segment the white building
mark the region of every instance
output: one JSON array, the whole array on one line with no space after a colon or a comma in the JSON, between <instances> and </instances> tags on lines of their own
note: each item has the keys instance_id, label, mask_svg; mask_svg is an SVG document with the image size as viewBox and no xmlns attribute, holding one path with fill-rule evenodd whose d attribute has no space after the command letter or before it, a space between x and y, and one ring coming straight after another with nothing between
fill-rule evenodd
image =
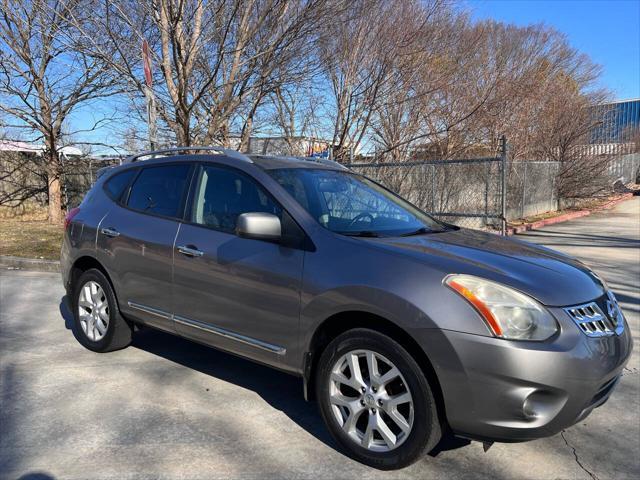
<instances>
[{"instance_id":1,"label":"white building","mask_svg":"<svg viewBox=\"0 0 640 480\"><path fill-rule=\"evenodd\" d=\"M39 156L43 153L45 149L44 145L29 143L20 141L0 140L0 151L9 152L13 152L32 153ZM58 147L58 153L66 157L78 156L82 156L83 152L79 148L69 146Z\"/></svg>"}]
</instances>

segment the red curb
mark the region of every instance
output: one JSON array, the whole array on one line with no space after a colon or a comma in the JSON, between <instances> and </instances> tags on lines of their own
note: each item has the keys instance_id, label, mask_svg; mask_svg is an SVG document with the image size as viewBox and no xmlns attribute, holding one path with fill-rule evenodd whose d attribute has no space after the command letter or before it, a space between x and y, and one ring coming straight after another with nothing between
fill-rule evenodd
<instances>
[{"instance_id":1,"label":"red curb","mask_svg":"<svg viewBox=\"0 0 640 480\"><path fill-rule=\"evenodd\" d=\"M630 193L625 193L621 195L621 196L606 203L598 207L596 207L591 211L593 212L602 210L609 209L624 201L633 197L635 193L631 192L628 192Z\"/></svg>"},{"instance_id":2,"label":"red curb","mask_svg":"<svg viewBox=\"0 0 640 480\"><path fill-rule=\"evenodd\" d=\"M633 197L634 193L626 193L618 197L590 210L582 210L571 212L553 217L528 223L521 225L507 228L507 235L511 235L537 229L544 226L551 225L590 215L591 213L612 208L618 204Z\"/></svg>"}]
</instances>

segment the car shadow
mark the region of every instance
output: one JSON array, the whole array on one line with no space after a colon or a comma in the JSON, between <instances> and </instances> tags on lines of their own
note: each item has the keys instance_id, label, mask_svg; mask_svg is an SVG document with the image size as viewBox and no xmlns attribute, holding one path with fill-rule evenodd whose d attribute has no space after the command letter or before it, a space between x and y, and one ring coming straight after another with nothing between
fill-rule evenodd
<instances>
[{"instance_id":1,"label":"car shadow","mask_svg":"<svg viewBox=\"0 0 640 480\"><path fill-rule=\"evenodd\" d=\"M331 448L340 451L336 442L332 439L323 422L315 402L304 401L302 383L300 378L219 350L202 345L183 338L148 327L143 327L135 332L131 346L207 375L255 392L272 407L280 411L306 431ZM469 440L458 438L446 433L440 442L428 455L435 457L441 452L460 448L470 444ZM60 313L64 320L65 328L72 329L73 317L68 298L64 296L60 303Z\"/></svg>"},{"instance_id":2,"label":"car shadow","mask_svg":"<svg viewBox=\"0 0 640 480\"><path fill-rule=\"evenodd\" d=\"M65 329L72 330L73 324L73 314L71 308L71 304L68 296L64 295L61 299L59 306L59 310L61 315L64 320Z\"/></svg>"},{"instance_id":3,"label":"car shadow","mask_svg":"<svg viewBox=\"0 0 640 480\"><path fill-rule=\"evenodd\" d=\"M17 480L55 480L55 477L46 472L36 471L32 472L29 472L19 477Z\"/></svg>"}]
</instances>

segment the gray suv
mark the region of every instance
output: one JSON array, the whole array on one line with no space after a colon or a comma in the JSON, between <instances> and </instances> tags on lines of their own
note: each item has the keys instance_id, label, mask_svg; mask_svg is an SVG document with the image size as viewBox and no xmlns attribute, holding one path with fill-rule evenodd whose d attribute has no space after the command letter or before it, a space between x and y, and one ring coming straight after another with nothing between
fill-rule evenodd
<instances>
[{"instance_id":1,"label":"gray suv","mask_svg":"<svg viewBox=\"0 0 640 480\"><path fill-rule=\"evenodd\" d=\"M223 149L189 148L142 154L117 167L106 169L80 205L68 214L61 256L63 280L75 314L74 333L83 346L101 353L128 346L138 325L149 326L259 362L302 377L305 398L317 400L322 417L336 442L352 457L376 468L391 469L408 465L437 444L444 432L482 441L522 441L552 435L581 420L608 399L632 350L632 341L626 321L606 283L579 261L545 248L483 232L463 229L437 221L380 185L333 162L269 156L249 156Z\"/></svg>"}]
</instances>

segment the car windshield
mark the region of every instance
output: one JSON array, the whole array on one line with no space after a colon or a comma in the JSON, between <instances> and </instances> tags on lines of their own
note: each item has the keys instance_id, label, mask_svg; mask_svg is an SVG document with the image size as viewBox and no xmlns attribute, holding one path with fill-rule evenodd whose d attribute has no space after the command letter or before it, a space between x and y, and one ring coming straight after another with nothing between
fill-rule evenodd
<instances>
[{"instance_id":1,"label":"car windshield","mask_svg":"<svg viewBox=\"0 0 640 480\"><path fill-rule=\"evenodd\" d=\"M323 169L299 169L276 169L268 171L297 201L305 209L324 227L336 233L355 236L390 236L413 235L444 231L447 227L383 187L364 177L351 172Z\"/></svg>"}]
</instances>

